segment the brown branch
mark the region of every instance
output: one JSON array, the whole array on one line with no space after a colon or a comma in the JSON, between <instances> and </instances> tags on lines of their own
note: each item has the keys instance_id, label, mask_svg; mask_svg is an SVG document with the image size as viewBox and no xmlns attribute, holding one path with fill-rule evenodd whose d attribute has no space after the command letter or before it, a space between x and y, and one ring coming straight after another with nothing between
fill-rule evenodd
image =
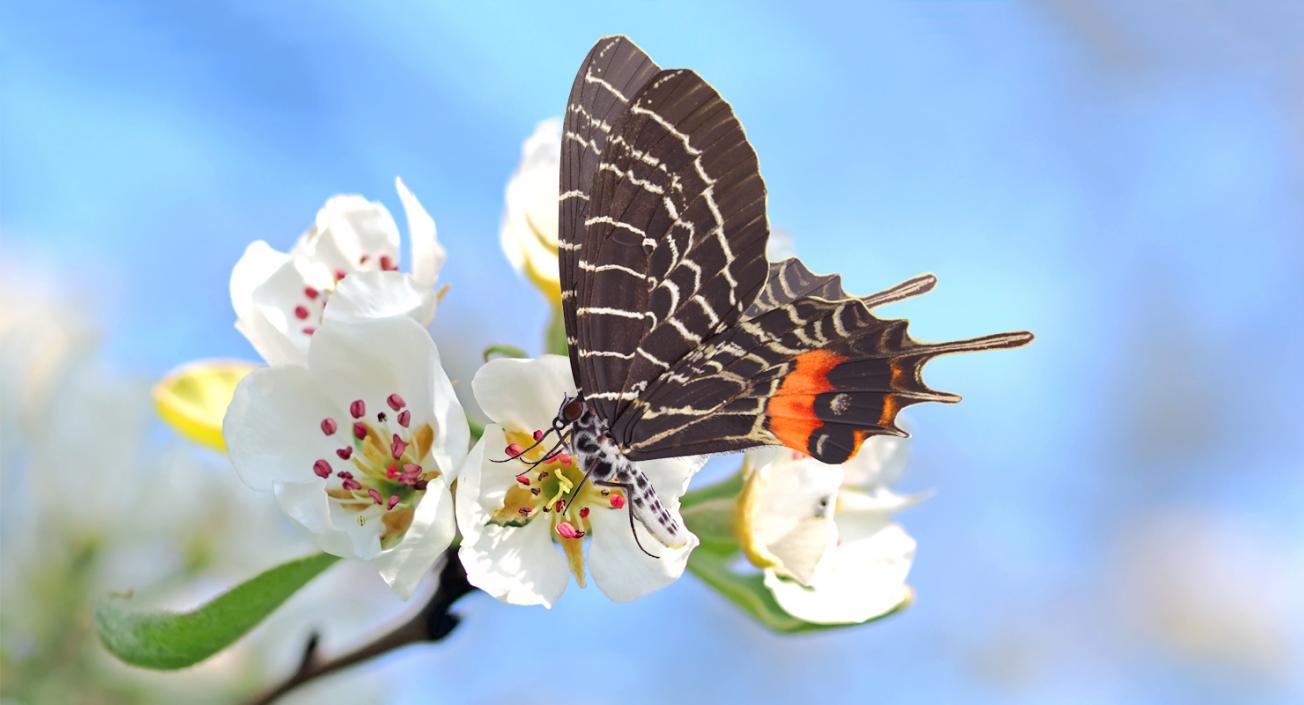
<instances>
[{"instance_id":1,"label":"brown branch","mask_svg":"<svg viewBox=\"0 0 1304 705\"><path fill-rule=\"evenodd\" d=\"M460 620L449 610L457 600L475 589L468 583L465 572L455 552L444 553L443 563L439 570L438 586L426 605L406 622L358 649L334 659L323 660L318 657L317 650L318 634L311 635L305 648L300 667L289 679L260 695L248 701L246 705L270 705L283 695L308 682L411 644L442 641L457 625Z\"/></svg>"}]
</instances>

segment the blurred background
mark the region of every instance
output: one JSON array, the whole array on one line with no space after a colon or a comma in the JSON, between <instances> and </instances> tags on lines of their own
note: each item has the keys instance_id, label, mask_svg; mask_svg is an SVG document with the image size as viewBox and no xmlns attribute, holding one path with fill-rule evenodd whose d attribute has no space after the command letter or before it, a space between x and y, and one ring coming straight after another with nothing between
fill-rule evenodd
<instances>
[{"instance_id":1,"label":"blurred background","mask_svg":"<svg viewBox=\"0 0 1304 705\"><path fill-rule=\"evenodd\" d=\"M176 692L221 702L291 669L307 631L321 628L327 649L347 648L403 609L369 570L331 570L220 662L172 675L138 673L97 654L88 607L102 591L177 582L168 599L190 606L235 580L307 551L307 539L236 481L223 458L189 448L151 414L147 386L176 364L203 357L257 358L235 329L227 289L230 268L254 238L286 250L330 194L356 192L400 210L392 183L400 174L436 218L449 259L440 281L453 284L432 330L463 393L485 344L508 341L538 351L548 305L508 267L497 241L505 185L536 122L561 113L576 66L599 35L627 33L664 66L692 66L731 100L757 150L769 189L770 216L814 271L842 271L848 290L867 293L928 270L942 281L932 295L892 307L925 340L1029 328L1039 338L1026 350L940 360L929 367L930 385L966 395L963 405L912 407L913 464L901 490L936 492L899 519L919 541L912 608L877 625L792 638L770 635L692 577L631 605L612 605L595 589L570 591L552 612L467 599L464 626L442 645L412 648L323 683L304 702L659 702L1302 702L1304 693L1304 371L1304 5L1294 2L1040 0L1036 2L714 3L544 4L221 2L171 4L50 0L0 5L0 330L2 336L3 702L174 702Z\"/></svg>"}]
</instances>

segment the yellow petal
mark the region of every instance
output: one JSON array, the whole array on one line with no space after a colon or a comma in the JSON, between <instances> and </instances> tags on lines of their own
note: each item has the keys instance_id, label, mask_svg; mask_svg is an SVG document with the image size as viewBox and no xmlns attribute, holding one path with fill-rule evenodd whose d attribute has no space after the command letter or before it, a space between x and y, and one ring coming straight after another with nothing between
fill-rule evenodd
<instances>
[{"instance_id":1,"label":"yellow petal","mask_svg":"<svg viewBox=\"0 0 1304 705\"><path fill-rule=\"evenodd\" d=\"M560 285L557 276L558 261L554 258L549 261L536 262L527 256L524 263L525 274L531 283L543 293L555 305L560 305Z\"/></svg>"},{"instance_id":2,"label":"yellow petal","mask_svg":"<svg viewBox=\"0 0 1304 705\"><path fill-rule=\"evenodd\" d=\"M575 538L569 539L558 536L557 539L567 557L569 566L578 586L582 588L586 587L583 557L583 538Z\"/></svg>"},{"instance_id":3,"label":"yellow petal","mask_svg":"<svg viewBox=\"0 0 1304 705\"><path fill-rule=\"evenodd\" d=\"M748 476L737 502L735 526L736 536L744 553L752 564L760 568L776 567L780 562L758 538L758 533L753 527L760 509L759 495L764 491L763 486L765 482L764 473L751 472Z\"/></svg>"},{"instance_id":4,"label":"yellow petal","mask_svg":"<svg viewBox=\"0 0 1304 705\"><path fill-rule=\"evenodd\" d=\"M226 451L222 435L222 420L239 381L259 365L249 362L225 360L200 360L176 368L154 387L153 393L157 410L163 421L189 440L219 451Z\"/></svg>"}]
</instances>

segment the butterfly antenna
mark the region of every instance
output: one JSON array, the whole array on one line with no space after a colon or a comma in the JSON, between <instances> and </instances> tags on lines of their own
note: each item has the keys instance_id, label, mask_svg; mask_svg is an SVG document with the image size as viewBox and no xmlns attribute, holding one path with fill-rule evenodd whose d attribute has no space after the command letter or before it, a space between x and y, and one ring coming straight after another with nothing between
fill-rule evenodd
<instances>
[{"instance_id":1,"label":"butterfly antenna","mask_svg":"<svg viewBox=\"0 0 1304 705\"><path fill-rule=\"evenodd\" d=\"M556 424L555 419L553 426L546 432L539 436L532 445L524 449L516 455L499 460L492 460L489 462L500 463L505 463L517 459L522 455L533 450L541 445L548 437L554 433L559 433L560 431Z\"/></svg>"}]
</instances>

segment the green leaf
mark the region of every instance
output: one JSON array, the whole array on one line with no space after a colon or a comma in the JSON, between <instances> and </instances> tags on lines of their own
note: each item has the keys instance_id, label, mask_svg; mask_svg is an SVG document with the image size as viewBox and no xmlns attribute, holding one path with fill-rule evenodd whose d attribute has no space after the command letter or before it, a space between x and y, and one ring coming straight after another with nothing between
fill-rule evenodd
<instances>
[{"instance_id":1,"label":"green leaf","mask_svg":"<svg viewBox=\"0 0 1304 705\"><path fill-rule=\"evenodd\" d=\"M739 543L735 532L736 500L730 496L715 499L696 502L691 506L681 507L681 515L685 524L699 539L701 544L698 550L707 550L727 554L739 552Z\"/></svg>"},{"instance_id":2,"label":"green leaf","mask_svg":"<svg viewBox=\"0 0 1304 705\"><path fill-rule=\"evenodd\" d=\"M681 507L688 508L700 503L724 499L734 500L738 497L745 483L743 472L739 472L715 484L688 492L681 497Z\"/></svg>"},{"instance_id":3,"label":"green leaf","mask_svg":"<svg viewBox=\"0 0 1304 705\"><path fill-rule=\"evenodd\" d=\"M522 348L508 344L503 344L499 343L486 347L482 355L485 362L489 361L492 357L497 356L512 358L524 358L528 356Z\"/></svg>"},{"instance_id":4,"label":"green leaf","mask_svg":"<svg viewBox=\"0 0 1304 705\"><path fill-rule=\"evenodd\" d=\"M191 612L141 611L131 609L122 596L111 596L100 601L96 608L95 619L100 639L108 650L126 663L153 669L169 670L187 667L210 657L236 641L308 582L339 559L323 553L286 563L271 569L239 585Z\"/></svg>"},{"instance_id":5,"label":"green leaf","mask_svg":"<svg viewBox=\"0 0 1304 705\"><path fill-rule=\"evenodd\" d=\"M555 307L553 311L549 324L545 333L544 347L546 352L566 356L568 352L564 315L560 307Z\"/></svg>"},{"instance_id":6,"label":"green leaf","mask_svg":"<svg viewBox=\"0 0 1304 705\"><path fill-rule=\"evenodd\" d=\"M484 424L468 416L467 421L471 436L471 440L473 444L482 437L484 430Z\"/></svg>"},{"instance_id":7,"label":"green leaf","mask_svg":"<svg viewBox=\"0 0 1304 705\"><path fill-rule=\"evenodd\" d=\"M700 549L726 555L734 554L740 550L735 527L738 497L744 485L743 473L741 471L717 483L686 493L681 499L681 514L687 526L701 541Z\"/></svg>"},{"instance_id":8,"label":"green leaf","mask_svg":"<svg viewBox=\"0 0 1304 705\"><path fill-rule=\"evenodd\" d=\"M690 556L687 567L691 572L734 604L772 630L780 633L793 634L855 626L879 620L896 613L908 606L910 600L904 601L891 611L866 622L849 624L818 624L804 621L785 612L764 584L762 575L754 572L743 573L732 570L729 565L736 555L725 555L714 552L697 550Z\"/></svg>"}]
</instances>

